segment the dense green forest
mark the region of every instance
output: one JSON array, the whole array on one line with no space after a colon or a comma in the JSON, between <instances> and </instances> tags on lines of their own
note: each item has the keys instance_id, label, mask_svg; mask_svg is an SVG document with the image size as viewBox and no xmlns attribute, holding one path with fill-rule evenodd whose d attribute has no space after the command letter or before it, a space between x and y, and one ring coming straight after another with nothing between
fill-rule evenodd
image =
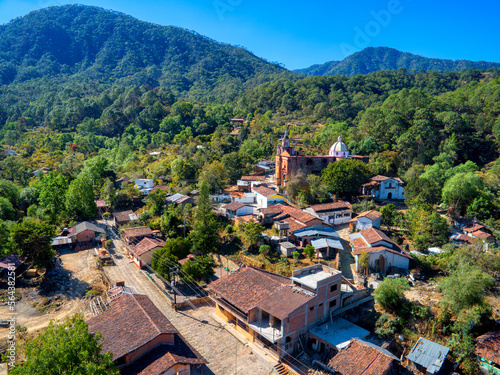
<instances>
[{"instance_id":1,"label":"dense green forest","mask_svg":"<svg viewBox=\"0 0 500 375\"><path fill-rule=\"evenodd\" d=\"M482 61L456 60L456 61L445 59L429 58L409 53L386 47L368 47L347 57L341 61L330 61L323 64L316 64L306 68L294 70L295 72L305 74L309 76L314 75L344 75L353 76L359 74L366 74L377 71L384 70L394 70L402 68L417 71L421 70L430 71L459 71L472 68L479 69L500 68L500 63Z\"/></svg>"},{"instance_id":2,"label":"dense green forest","mask_svg":"<svg viewBox=\"0 0 500 375\"><path fill-rule=\"evenodd\" d=\"M36 11L0 26L0 84L19 83L39 78L57 78L57 83L115 83L121 85L136 85L165 86L177 94L183 94L197 100L233 99L245 90L277 76L293 74L280 66L257 57L243 48L220 43L189 30L171 26L162 26L140 21L128 15L91 6L70 5L58 7L51 7Z\"/></svg>"}]
</instances>

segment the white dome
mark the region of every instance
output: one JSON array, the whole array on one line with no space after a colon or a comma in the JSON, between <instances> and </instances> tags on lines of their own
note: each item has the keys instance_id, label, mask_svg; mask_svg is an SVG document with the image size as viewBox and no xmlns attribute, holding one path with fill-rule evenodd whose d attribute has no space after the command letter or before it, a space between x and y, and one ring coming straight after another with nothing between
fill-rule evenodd
<instances>
[{"instance_id":1,"label":"white dome","mask_svg":"<svg viewBox=\"0 0 500 375\"><path fill-rule=\"evenodd\" d=\"M342 140L341 136L339 134L338 141L333 144L330 149L329 154L330 156L345 157L349 156L349 150L347 146Z\"/></svg>"}]
</instances>

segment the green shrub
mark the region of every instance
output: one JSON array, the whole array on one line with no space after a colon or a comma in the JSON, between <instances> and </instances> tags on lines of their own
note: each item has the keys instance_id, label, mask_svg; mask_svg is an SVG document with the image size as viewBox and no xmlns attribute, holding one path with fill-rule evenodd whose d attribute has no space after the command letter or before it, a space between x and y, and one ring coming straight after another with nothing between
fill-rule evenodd
<instances>
[{"instance_id":1,"label":"green shrub","mask_svg":"<svg viewBox=\"0 0 500 375\"><path fill-rule=\"evenodd\" d=\"M376 289L373 294L376 302L385 308L394 309L400 306L401 300L403 296L405 291L410 289L408 282L405 278L401 278L395 279L386 278Z\"/></svg>"},{"instance_id":2,"label":"green shrub","mask_svg":"<svg viewBox=\"0 0 500 375\"><path fill-rule=\"evenodd\" d=\"M377 320L375 330L375 334L382 338L392 338L401 330L403 326L401 323L400 319L393 318L388 314L384 314Z\"/></svg>"}]
</instances>

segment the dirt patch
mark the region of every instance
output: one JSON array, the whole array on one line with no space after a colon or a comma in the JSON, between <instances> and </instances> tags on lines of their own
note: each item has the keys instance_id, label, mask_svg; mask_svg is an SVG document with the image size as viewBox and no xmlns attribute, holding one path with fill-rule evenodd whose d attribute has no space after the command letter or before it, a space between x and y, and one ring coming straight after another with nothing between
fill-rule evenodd
<instances>
[{"instance_id":1,"label":"dirt patch","mask_svg":"<svg viewBox=\"0 0 500 375\"><path fill-rule=\"evenodd\" d=\"M34 287L19 279L16 285L16 292L21 298L16 304L16 324L27 328L29 333L46 327L52 319L61 320L76 313L82 313L87 317L89 316L87 291L93 289L99 292L107 290L103 278L103 274L97 262L92 249L78 252L67 251L62 253L56 265L47 270L44 281L39 285ZM8 306L0 306L0 316L8 316ZM5 338L7 334L7 329L0 329L0 340Z\"/></svg>"},{"instance_id":2,"label":"dirt patch","mask_svg":"<svg viewBox=\"0 0 500 375\"><path fill-rule=\"evenodd\" d=\"M443 294L439 291L436 285L425 284L413 287L404 294L405 298L413 302L418 302L420 305L429 307L434 314L439 310L439 306L443 298Z\"/></svg>"}]
</instances>

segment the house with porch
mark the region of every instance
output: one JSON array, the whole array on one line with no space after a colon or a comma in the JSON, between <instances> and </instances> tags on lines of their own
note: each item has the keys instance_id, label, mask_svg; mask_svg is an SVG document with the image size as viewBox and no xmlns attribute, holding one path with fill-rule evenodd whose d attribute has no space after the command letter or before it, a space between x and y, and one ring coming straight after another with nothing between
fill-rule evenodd
<instances>
[{"instance_id":1,"label":"house with porch","mask_svg":"<svg viewBox=\"0 0 500 375\"><path fill-rule=\"evenodd\" d=\"M314 205L306 208L305 211L306 212L321 219L329 224L336 225L348 223L351 220L353 211L351 209L351 204L348 202L341 201L337 202L334 202L322 204Z\"/></svg>"},{"instance_id":2,"label":"house with porch","mask_svg":"<svg viewBox=\"0 0 500 375\"><path fill-rule=\"evenodd\" d=\"M408 253L401 249L384 233L378 229L374 228L369 228L349 235L352 248L352 252L355 258L357 270L361 270L360 261L360 256L364 253L368 253L368 271L375 272L386 273L389 267L396 267L407 270L409 269L409 263L412 258Z\"/></svg>"},{"instance_id":3,"label":"house with porch","mask_svg":"<svg viewBox=\"0 0 500 375\"><path fill-rule=\"evenodd\" d=\"M208 285L209 295L216 305L216 315L223 320L233 325L235 329L251 341L258 341L273 350L278 357L284 357L288 353L292 354L300 350L299 335L306 333L310 327L329 319L330 313L340 307L340 298L342 278L341 272L321 264L316 264L293 272L290 278L251 267L246 266L231 274L227 275Z\"/></svg>"},{"instance_id":4,"label":"house with porch","mask_svg":"<svg viewBox=\"0 0 500 375\"><path fill-rule=\"evenodd\" d=\"M202 374L204 366L208 363L186 340L146 295L134 294L124 292L111 297L108 308L92 318L87 323L90 334L102 333L102 352L111 352L116 367L122 375L143 374L190 375L195 373Z\"/></svg>"},{"instance_id":5,"label":"house with porch","mask_svg":"<svg viewBox=\"0 0 500 375\"><path fill-rule=\"evenodd\" d=\"M362 185L362 194L376 199L385 200L404 200L403 189L404 182L398 177L393 178L380 175L378 175L371 178L371 181L367 183Z\"/></svg>"}]
</instances>

